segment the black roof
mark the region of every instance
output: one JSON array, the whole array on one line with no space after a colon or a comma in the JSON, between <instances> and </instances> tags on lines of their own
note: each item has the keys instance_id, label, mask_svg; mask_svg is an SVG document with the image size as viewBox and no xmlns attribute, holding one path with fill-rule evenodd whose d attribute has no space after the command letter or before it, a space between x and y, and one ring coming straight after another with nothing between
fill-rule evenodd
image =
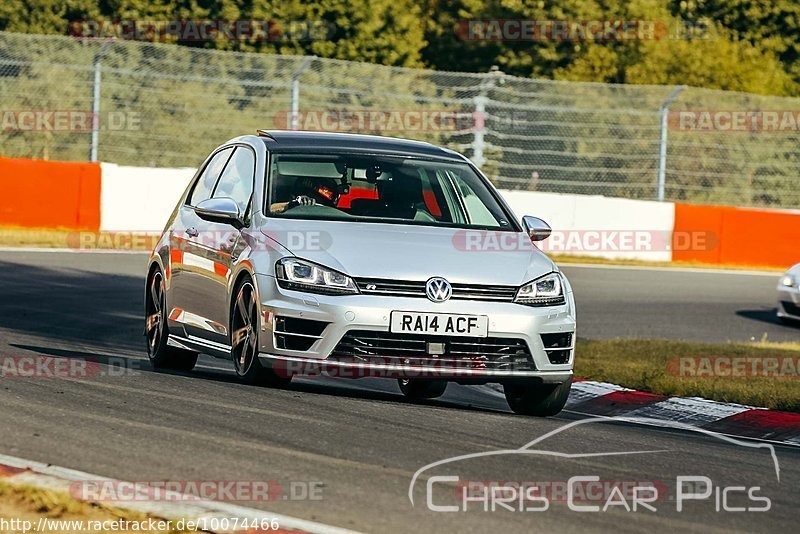
<instances>
[{"instance_id":1,"label":"black roof","mask_svg":"<svg viewBox=\"0 0 800 534\"><path fill-rule=\"evenodd\" d=\"M333 152L360 152L378 154L419 156L463 161L462 157L455 152L425 142L371 135L305 131L275 130L258 130L258 134L263 140L269 150L283 152L305 152L310 151Z\"/></svg>"}]
</instances>

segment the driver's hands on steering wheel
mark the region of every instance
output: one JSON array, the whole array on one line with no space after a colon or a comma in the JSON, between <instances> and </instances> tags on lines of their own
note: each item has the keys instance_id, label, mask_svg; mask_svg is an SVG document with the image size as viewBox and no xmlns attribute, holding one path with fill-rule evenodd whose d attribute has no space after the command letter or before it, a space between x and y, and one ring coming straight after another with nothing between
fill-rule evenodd
<instances>
[{"instance_id":1,"label":"driver's hands on steering wheel","mask_svg":"<svg viewBox=\"0 0 800 534\"><path fill-rule=\"evenodd\" d=\"M291 201L287 205L286 209L290 209L299 206L309 206L316 205L316 201L315 199L305 195L299 195Z\"/></svg>"}]
</instances>

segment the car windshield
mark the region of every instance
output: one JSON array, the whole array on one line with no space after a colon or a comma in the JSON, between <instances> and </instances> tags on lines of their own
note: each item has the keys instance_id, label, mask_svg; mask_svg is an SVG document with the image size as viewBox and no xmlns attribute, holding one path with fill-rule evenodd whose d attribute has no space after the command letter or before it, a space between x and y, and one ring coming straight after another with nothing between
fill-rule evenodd
<instances>
[{"instance_id":1,"label":"car windshield","mask_svg":"<svg viewBox=\"0 0 800 534\"><path fill-rule=\"evenodd\" d=\"M394 156L367 156L345 155L276 154L272 159L270 178L269 216L310 219L346 220L505 230L514 230L514 225L493 194L471 167L465 163L436 161Z\"/></svg>"}]
</instances>

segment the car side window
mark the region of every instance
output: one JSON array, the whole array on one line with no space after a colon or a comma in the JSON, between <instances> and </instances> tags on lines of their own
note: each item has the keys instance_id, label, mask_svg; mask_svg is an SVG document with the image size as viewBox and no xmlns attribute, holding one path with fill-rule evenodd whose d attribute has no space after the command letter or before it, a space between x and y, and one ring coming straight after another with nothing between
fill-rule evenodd
<instances>
[{"instance_id":1,"label":"car side window","mask_svg":"<svg viewBox=\"0 0 800 534\"><path fill-rule=\"evenodd\" d=\"M481 225L494 226L498 224L498 220L490 211L468 183L457 173L451 173L455 183L459 188L472 224Z\"/></svg>"},{"instance_id":2,"label":"car side window","mask_svg":"<svg viewBox=\"0 0 800 534\"><path fill-rule=\"evenodd\" d=\"M188 205L195 206L199 203L211 197L215 185L233 150L233 146L218 151L209 161L195 185L187 200Z\"/></svg>"},{"instance_id":3,"label":"car side window","mask_svg":"<svg viewBox=\"0 0 800 534\"><path fill-rule=\"evenodd\" d=\"M226 166L214 190L212 198L218 198L227 197L233 199L239 207L241 214L245 214L252 194L255 169L255 156L252 150L244 147L237 147L233 155Z\"/></svg>"}]
</instances>

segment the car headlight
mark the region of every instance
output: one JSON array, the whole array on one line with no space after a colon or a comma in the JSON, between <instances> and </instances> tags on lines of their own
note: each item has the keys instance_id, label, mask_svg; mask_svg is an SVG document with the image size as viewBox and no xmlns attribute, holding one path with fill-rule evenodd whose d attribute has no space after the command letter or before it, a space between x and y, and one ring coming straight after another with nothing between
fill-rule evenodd
<instances>
[{"instance_id":1,"label":"car headlight","mask_svg":"<svg viewBox=\"0 0 800 534\"><path fill-rule=\"evenodd\" d=\"M342 273L316 264L306 260L286 257L278 261L276 265L276 275L278 283L281 288L331 295L359 293L358 289L351 277Z\"/></svg>"},{"instance_id":2,"label":"car headlight","mask_svg":"<svg viewBox=\"0 0 800 534\"><path fill-rule=\"evenodd\" d=\"M518 289L514 302L531 306L552 306L564 304L565 302L562 279L559 273L551 273L526 284Z\"/></svg>"},{"instance_id":3,"label":"car headlight","mask_svg":"<svg viewBox=\"0 0 800 534\"><path fill-rule=\"evenodd\" d=\"M782 286L789 287L793 287L796 285L796 281L794 277L789 274L785 274L781 279L780 283Z\"/></svg>"}]
</instances>

